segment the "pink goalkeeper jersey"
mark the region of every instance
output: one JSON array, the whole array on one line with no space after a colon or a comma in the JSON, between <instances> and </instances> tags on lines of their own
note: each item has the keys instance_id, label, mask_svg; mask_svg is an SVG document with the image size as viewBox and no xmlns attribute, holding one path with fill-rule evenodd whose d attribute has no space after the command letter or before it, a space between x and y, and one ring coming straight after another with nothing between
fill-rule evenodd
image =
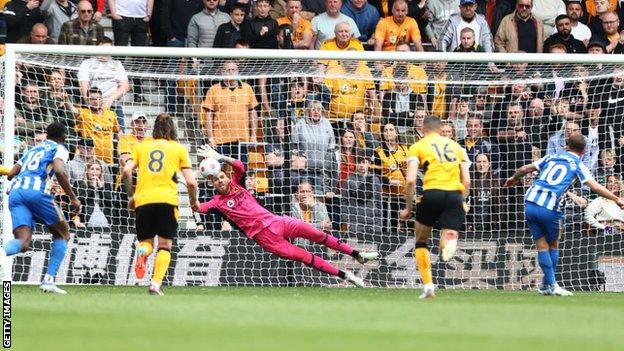
<instances>
[{"instance_id":1,"label":"pink goalkeeper jersey","mask_svg":"<svg viewBox=\"0 0 624 351\"><path fill-rule=\"evenodd\" d=\"M201 204L200 212L205 213L211 210L217 210L228 219L234 223L239 229L243 231L248 238L252 239L265 228L279 220L280 218L260 205L250 192L240 185L239 182L245 172L244 165L239 160L235 160L232 165L234 169L234 174L230 183L230 192L226 195L217 194L209 201Z\"/></svg>"}]
</instances>

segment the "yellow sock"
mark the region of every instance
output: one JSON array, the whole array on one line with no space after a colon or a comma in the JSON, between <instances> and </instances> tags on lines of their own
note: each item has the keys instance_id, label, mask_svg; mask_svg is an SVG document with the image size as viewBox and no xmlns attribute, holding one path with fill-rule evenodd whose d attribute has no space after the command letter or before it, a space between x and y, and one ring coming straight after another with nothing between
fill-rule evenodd
<instances>
[{"instance_id":1,"label":"yellow sock","mask_svg":"<svg viewBox=\"0 0 624 351\"><path fill-rule=\"evenodd\" d=\"M153 244L151 239L149 240L141 241L137 247L137 250L141 256L148 256L152 254L153 252Z\"/></svg>"},{"instance_id":2,"label":"yellow sock","mask_svg":"<svg viewBox=\"0 0 624 351\"><path fill-rule=\"evenodd\" d=\"M432 283L432 276L431 267L430 254L428 249L423 247L415 249L414 255L416 260L417 266L421 276L423 284L428 284Z\"/></svg>"},{"instance_id":3,"label":"yellow sock","mask_svg":"<svg viewBox=\"0 0 624 351\"><path fill-rule=\"evenodd\" d=\"M171 253L167 250L163 249L159 249L156 255L155 264L152 281L161 284L168 269L170 264L171 257Z\"/></svg>"}]
</instances>

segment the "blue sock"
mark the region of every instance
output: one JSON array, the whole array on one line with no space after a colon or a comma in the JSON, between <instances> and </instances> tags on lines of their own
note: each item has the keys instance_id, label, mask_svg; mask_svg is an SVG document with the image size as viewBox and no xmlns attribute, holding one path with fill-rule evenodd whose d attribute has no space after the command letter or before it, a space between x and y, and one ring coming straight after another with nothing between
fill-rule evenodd
<instances>
[{"instance_id":1,"label":"blue sock","mask_svg":"<svg viewBox=\"0 0 624 351\"><path fill-rule=\"evenodd\" d=\"M559 250L557 249L550 249L549 252L549 256L550 254L553 270L554 274L556 274L559 261Z\"/></svg>"},{"instance_id":2,"label":"blue sock","mask_svg":"<svg viewBox=\"0 0 624 351\"><path fill-rule=\"evenodd\" d=\"M22 242L17 239L13 239L6 243L4 247L7 256L11 256L21 252Z\"/></svg>"},{"instance_id":3,"label":"blue sock","mask_svg":"<svg viewBox=\"0 0 624 351\"><path fill-rule=\"evenodd\" d=\"M538 251L538 258L539 264L544 274L544 280L547 285L551 285L555 283L555 279L552 261L550 256L549 251Z\"/></svg>"},{"instance_id":4,"label":"blue sock","mask_svg":"<svg viewBox=\"0 0 624 351\"><path fill-rule=\"evenodd\" d=\"M47 270L47 274L51 276L51 277L55 277L62 261L65 255L67 248L67 242L63 239L55 239L52 243L50 252L49 257L49 262Z\"/></svg>"}]
</instances>

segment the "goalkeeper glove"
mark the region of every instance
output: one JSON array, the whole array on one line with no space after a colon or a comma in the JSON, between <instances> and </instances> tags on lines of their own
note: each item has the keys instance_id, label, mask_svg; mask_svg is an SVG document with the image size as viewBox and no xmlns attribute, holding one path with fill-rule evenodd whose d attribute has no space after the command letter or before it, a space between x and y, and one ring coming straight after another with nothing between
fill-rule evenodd
<instances>
[{"instance_id":1,"label":"goalkeeper glove","mask_svg":"<svg viewBox=\"0 0 624 351\"><path fill-rule=\"evenodd\" d=\"M197 155L200 156L204 158L213 158L219 161L221 160L222 156L221 154L216 151L211 147L208 145L203 145L199 147L197 151Z\"/></svg>"}]
</instances>

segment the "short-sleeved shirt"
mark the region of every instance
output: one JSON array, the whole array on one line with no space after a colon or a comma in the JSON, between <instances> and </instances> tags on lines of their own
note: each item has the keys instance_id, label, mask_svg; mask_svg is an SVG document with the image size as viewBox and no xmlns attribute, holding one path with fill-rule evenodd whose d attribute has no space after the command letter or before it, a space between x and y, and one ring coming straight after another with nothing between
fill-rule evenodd
<instances>
[{"instance_id":1,"label":"short-sleeved shirt","mask_svg":"<svg viewBox=\"0 0 624 351\"><path fill-rule=\"evenodd\" d=\"M118 155L127 154L131 153L133 148L140 143L140 142L134 134L125 134L120 137L118 143L117 147ZM150 137L144 137L143 141L153 139Z\"/></svg>"},{"instance_id":2,"label":"short-sleeved shirt","mask_svg":"<svg viewBox=\"0 0 624 351\"><path fill-rule=\"evenodd\" d=\"M394 51L398 43L410 43L421 40L420 32L417 23L414 18L409 17L409 16L404 19L403 23L397 24L394 20L393 16L388 16L378 22L374 36L376 40L383 41L382 51Z\"/></svg>"},{"instance_id":3,"label":"short-sleeved shirt","mask_svg":"<svg viewBox=\"0 0 624 351\"><path fill-rule=\"evenodd\" d=\"M409 149L408 162L416 161L424 171L423 190L435 189L449 191L459 191L463 192L465 188L461 181L461 175L460 164L466 160L466 153L459 144L449 138L443 137L436 133L429 133L425 137L414 144Z\"/></svg>"},{"instance_id":4,"label":"short-sleeved shirt","mask_svg":"<svg viewBox=\"0 0 624 351\"><path fill-rule=\"evenodd\" d=\"M314 17L311 22L313 31L316 35L317 39L315 45L315 49L318 50L323 42L327 40L335 37L335 27L338 23L347 22L351 28L353 37L357 38L361 35L357 26L353 19L342 13L336 18L329 17L326 12Z\"/></svg>"},{"instance_id":5,"label":"short-sleeved shirt","mask_svg":"<svg viewBox=\"0 0 624 351\"><path fill-rule=\"evenodd\" d=\"M359 40L353 38L349 41L348 45L344 48L339 48L336 42L335 38L324 41L321 45L320 50L348 51L364 51L364 47ZM334 60L319 60L320 63L327 65L331 67L332 66L338 65L338 61ZM367 64L363 61L360 63L365 65Z\"/></svg>"},{"instance_id":6,"label":"short-sleeved shirt","mask_svg":"<svg viewBox=\"0 0 624 351\"><path fill-rule=\"evenodd\" d=\"M425 94L427 89L426 90L427 80L427 74L422 66L418 65L409 64L407 70L407 78L409 82L410 87L413 92L419 94ZM379 90L384 90L388 91L393 90L395 86L393 74L395 67L391 66L386 68L382 72L382 78L384 79L380 84Z\"/></svg>"},{"instance_id":7,"label":"short-sleeved shirt","mask_svg":"<svg viewBox=\"0 0 624 351\"><path fill-rule=\"evenodd\" d=\"M249 84L240 82L235 88L230 88L222 83L214 84L208 91L202 106L204 110L213 111L214 115L212 122L212 127L213 135L216 144L221 144L240 141L245 142L249 141L250 137L250 121L249 112L255 108L258 104L253 90Z\"/></svg>"},{"instance_id":8,"label":"short-sleeved shirt","mask_svg":"<svg viewBox=\"0 0 624 351\"><path fill-rule=\"evenodd\" d=\"M113 135L121 130L120 129L117 118L114 112L108 109L104 110L99 114L95 113L89 109L82 108L77 119L76 129L81 136L92 139L95 147L94 152L99 159L109 164L113 162L113 152L114 148L113 141Z\"/></svg>"},{"instance_id":9,"label":"short-sleeved shirt","mask_svg":"<svg viewBox=\"0 0 624 351\"><path fill-rule=\"evenodd\" d=\"M57 143L51 140L46 140L32 148L22 156L18 163L22 167L19 173L12 182L11 189L28 189L38 191L44 193L49 193L51 185L49 181L54 177L53 162L55 159L59 159L65 163L68 161L69 153L65 146Z\"/></svg>"},{"instance_id":10,"label":"short-sleeved shirt","mask_svg":"<svg viewBox=\"0 0 624 351\"><path fill-rule=\"evenodd\" d=\"M292 39L294 44L297 44L302 41L305 33L313 34L311 22L306 19L301 17L299 20L297 27L293 29L293 34ZM293 25L291 21L286 15L277 19L278 26L285 24Z\"/></svg>"},{"instance_id":11,"label":"short-sleeved shirt","mask_svg":"<svg viewBox=\"0 0 624 351\"><path fill-rule=\"evenodd\" d=\"M163 139L153 139L143 141L133 148L131 158L138 167L137 187L134 195L135 205L137 207L148 204L164 203L176 206L179 204L177 185L176 172L179 170L192 167L188 151L185 147L177 142Z\"/></svg>"},{"instance_id":12,"label":"short-sleeved shirt","mask_svg":"<svg viewBox=\"0 0 624 351\"><path fill-rule=\"evenodd\" d=\"M102 96L105 98L114 93L118 87L120 82L129 80L127 74L121 62L113 59L109 59L106 61L102 61L96 57L82 61L77 74L78 81L88 81L90 87L97 87L102 92Z\"/></svg>"},{"instance_id":13,"label":"short-sleeved shirt","mask_svg":"<svg viewBox=\"0 0 624 351\"><path fill-rule=\"evenodd\" d=\"M354 73L348 74L341 65L336 65L327 70L326 78L324 80L325 85L331 90L331 98L329 110L329 119L339 119L350 118L354 112L364 110L365 106L365 98L367 90L375 90L375 85L369 68L363 65L359 65L356 69Z\"/></svg>"}]
</instances>

